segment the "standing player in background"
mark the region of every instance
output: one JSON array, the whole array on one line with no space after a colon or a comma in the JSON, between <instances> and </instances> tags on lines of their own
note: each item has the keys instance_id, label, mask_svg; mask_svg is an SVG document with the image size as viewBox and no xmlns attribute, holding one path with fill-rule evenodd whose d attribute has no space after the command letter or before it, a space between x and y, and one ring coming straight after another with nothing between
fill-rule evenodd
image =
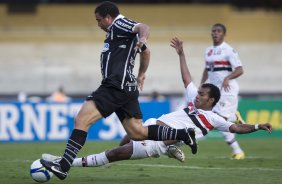
<instances>
[{"instance_id":1,"label":"standing player in background","mask_svg":"<svg viewBox=\"0 0 282 184\"><path fill-rule=\"evenodd\" d=\"M107 33L100 59L101 71L103 79L99 88L87 97L78 114L75 118L74 128L67 143L64 154L59 162L52 162L42 159L40 160L42 165L47 169L52 172L61 180L66 178L72 164L78 153L82 148L86 140L89 127L103 117L107 117L114 112L116 113L125 130L131 139L136 140L182 140L191 147L193 152L197 153L197 145L195 141L195 134L194 129L181 129L179 130L158 125L153 125L146 127L142 126L142 114L139 105L138 98L139 94L138 87L142 90L145 78L145 73L149 64L150 52L146 45L149 34L149 27L144 24L136 22L126 18L120 14L117 5L108 1L103 1L95 8L95 16L99 27ZM133 75L133 69L137 53L140 53L140 63L139 72L137 78Z\"/></svg>"},{"instance_id":2,"label":"standing player in background","mask_svg":"<svg viewBox=\"0 0 282 184\"><path fill-rule=\"evenodd\" d=\"M224 38L226 34L226 27L222 24L218 23L212 26L211 35L213 41L213 45L207 48L205 52L205 68L202 75L201 84L205 83L207 81L217 86L221 91L221 97L219 101L213 110L215 112L229 121L234 122L244 123L240 115L237 111L238 105L238 99L239 87L235 79L243 74L243 68L237 52L228 44L224 42ZM240 160L245 158L245 155L243 151L240 147L235 137L235 133L225 132L221 132L224 136L226 143L231 147L232 151L232 159Z\"/></svg>"}]
</instances>

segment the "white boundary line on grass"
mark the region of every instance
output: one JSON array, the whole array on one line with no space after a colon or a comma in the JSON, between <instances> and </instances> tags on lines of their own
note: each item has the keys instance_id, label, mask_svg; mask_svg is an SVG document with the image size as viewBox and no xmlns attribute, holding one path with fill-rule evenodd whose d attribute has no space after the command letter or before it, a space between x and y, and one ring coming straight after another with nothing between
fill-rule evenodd
<instances>
[{"instance_id":1,"label":"white boundary line on grass","mask_svg":"<svg viewBox=\"0 0 282 184\"><path fill-rule=\"evenodd\" d=\"M207 170L251 170L268 171L277 171L281 172L282 170L282 168L265 168L249 167L251 168L243 167L208 167L190 166L171 165L155 164L139 164L133 163L135 164L117 163L110 163L104 166L108 167L106 166L108 165L127 166L137 167L135 166L143 167L149 167L168 168L184 169L188 169ZM9 160L3 161L3 159L0 163L23 162L29 163L33 161L31 160Z\"/></svg>"},{"instance_id":2,"label":"white boundary line on grass","mask_svg":"<svg viewBox=\"0 0 282 184\"><path fill-rule=\"evenodd\" d=\"M125 166L130 166L134 167L138 166L143 167L151 167L168 168L186 169L209 170L243 170L252 170L269 171L282 171L282 168L250 168L234 167L232 168L228 167L224 168L220 167L207 167L191 166L187 166L171 165L153 164L126 164L118 163L114 165Z\"/></svg>"}]
</instances>

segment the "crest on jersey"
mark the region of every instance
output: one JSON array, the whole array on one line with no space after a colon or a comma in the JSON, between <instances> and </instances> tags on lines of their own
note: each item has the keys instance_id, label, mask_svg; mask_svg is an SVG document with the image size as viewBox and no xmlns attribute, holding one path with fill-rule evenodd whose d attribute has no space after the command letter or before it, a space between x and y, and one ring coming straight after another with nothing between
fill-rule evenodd
<instances>
[{"instance_id":1,"label":"crest on jersey","mask_svg":"<svg viewBox=\"0 0 282 184\"><path fill-rule=\"evenodd\" d=\"M209 56L211 56L213 51L212 49L206 54Z\"/></svg>"},{"instance_id":2,"label":"crest on jersey","mask_svg":"<svg viewBox=\"0 0 282 184\"><path fill-rule=\"evenodd\" d=\"M191 114L195 114L193 115L198 114L200 113L198 111L192 102L189 102L188 105L188 109L189 109L188 113Z\"/></svg>"}]
</instances>

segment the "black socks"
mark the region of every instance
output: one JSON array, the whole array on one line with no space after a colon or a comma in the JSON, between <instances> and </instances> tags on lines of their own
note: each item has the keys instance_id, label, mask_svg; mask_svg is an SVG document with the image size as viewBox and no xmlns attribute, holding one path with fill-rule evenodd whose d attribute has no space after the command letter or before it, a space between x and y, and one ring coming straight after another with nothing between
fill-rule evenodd
<instances>
[{"instance_id":1,"label":"black socks","mask_svg":"<svg viewBox=\"0 0 282 184\"><path fill-rule=\"evenodd\" d=\"M151 140L159 141L172 140L181 140L185 141L188 139L188 135L187 134L186 129L176 129L169 127L157 125L151 125L149 126L148 127L148 139Z\"/></svg>"},{"instance_id":2,"label":"black socks","mask_svg":"<svg viewBox=\"0 0 282 184\"><path fill-rule=\"evenodd\" d=\"M61 167L64 172L65 172L69 171L73 161L76 157L78 153L83 146L86 140L87 136L87 132L81 130L75 129L74 129L67 143L67 144L64 155L63 156L60 162Z\"/></svg>"}]
</instances>

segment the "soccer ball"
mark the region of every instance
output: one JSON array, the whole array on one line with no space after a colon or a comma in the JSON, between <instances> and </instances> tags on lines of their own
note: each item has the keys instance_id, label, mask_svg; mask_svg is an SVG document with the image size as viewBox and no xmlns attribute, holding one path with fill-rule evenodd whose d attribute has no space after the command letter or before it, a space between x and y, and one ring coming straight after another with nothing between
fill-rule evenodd
<instances>
[{"instance_id":1,"label":"soccer ball","mask_svg":"<svg viewBox=\"0 0 282 184\"><path fill-rule=\"evenodd\" d=\"M31 165L30 168L30 174L33 180L35 180L37 182L41 182L41 183L49 181L53 175L53 173L48 171L40 162L40 159L35 160Z\"/></svg>"}]
</instances>

